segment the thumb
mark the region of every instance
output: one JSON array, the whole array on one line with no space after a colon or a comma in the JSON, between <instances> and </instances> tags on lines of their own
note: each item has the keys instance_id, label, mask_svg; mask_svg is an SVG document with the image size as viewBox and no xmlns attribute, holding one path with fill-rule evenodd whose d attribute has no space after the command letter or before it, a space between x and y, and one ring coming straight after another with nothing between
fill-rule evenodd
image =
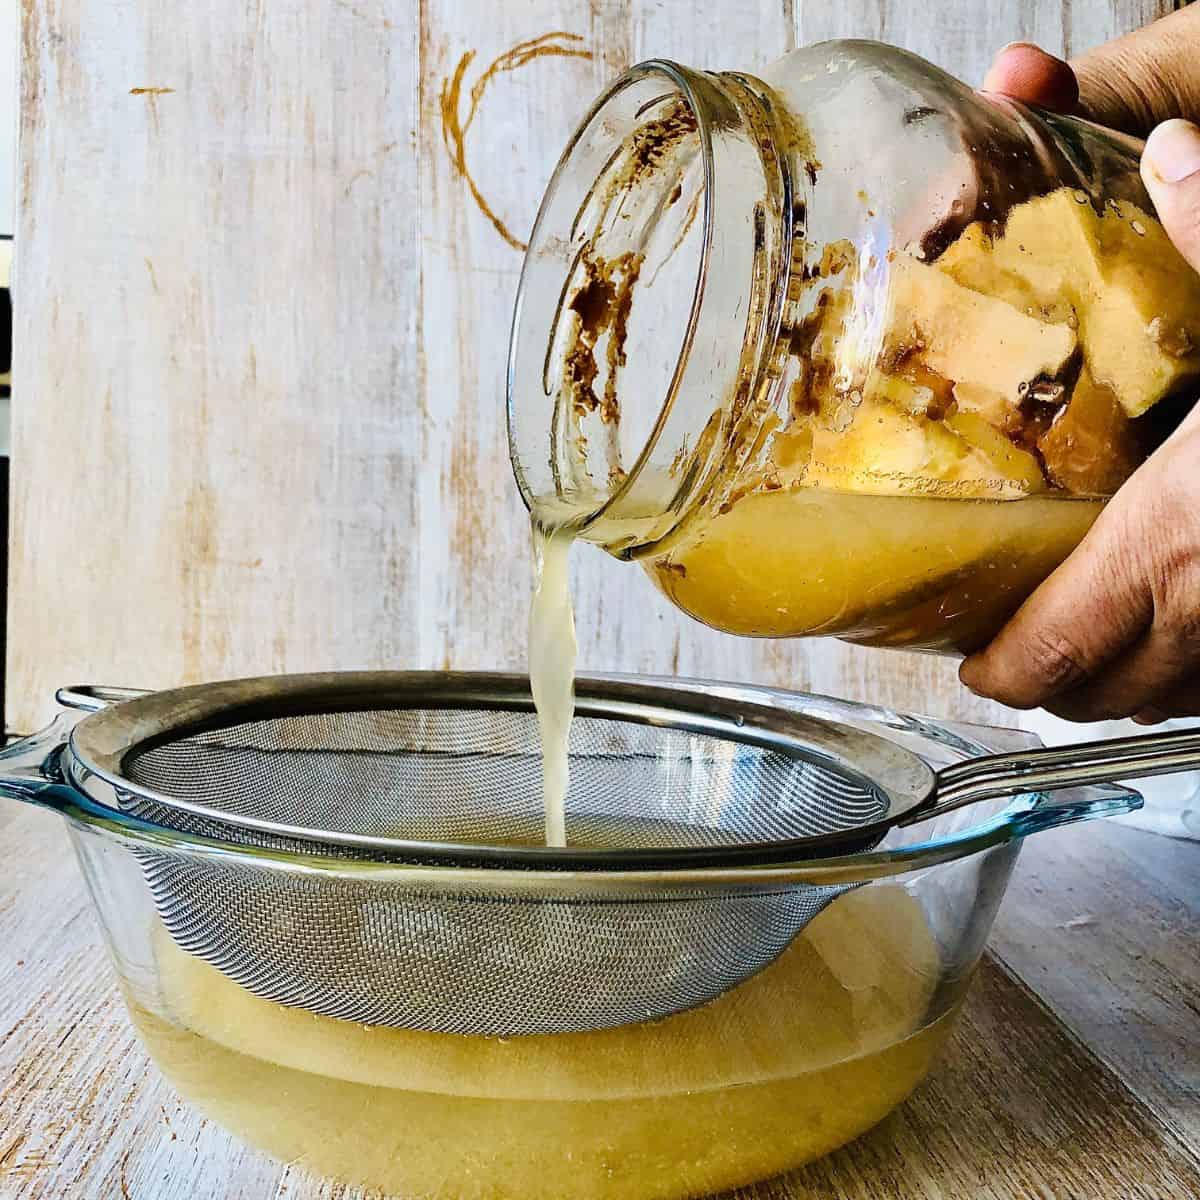
<instances>
[{"instance_id":1,"label":"thumb","mask_svg":"<svg viewBox=\"0 0 1200 1200\"><path fill-rule=\"evenodd\" d=\"M1164 228L1177 248L1193 268L1200 272L1200 126L1181 118L1173 118L1156 126L1147 141L1142 159L1142 177Z\"/></svg>"}]
</instances>

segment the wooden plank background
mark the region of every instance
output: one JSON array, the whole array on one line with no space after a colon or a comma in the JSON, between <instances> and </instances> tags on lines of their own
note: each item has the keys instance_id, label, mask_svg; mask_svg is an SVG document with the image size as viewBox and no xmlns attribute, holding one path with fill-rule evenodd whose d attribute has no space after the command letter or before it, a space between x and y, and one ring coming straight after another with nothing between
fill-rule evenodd
<instances>
[{"instance_id":1,"label":"wooden plank background","mask_svg":"<svg viewBox=\"0 0 1200 1200\"><path fill-rule=\"evenodd\" d=\"M1170 9L1167 0L977 0L912 6L881 0L525 0L204 0L24 0L16 349L15 503L10 666L13 724L28 728L46 714L55 685L85 680L154 686L248 672L358 666L520 666L525 651L526 529L506 459L501 408L504 349L523 236L561 142L599 87L631 61L660 54L698 65L754 68L796 44L839 35L877 36L906 45L977 81L996 47L1015 38L1076 52ZM1190 849L1103 824L1036 839L1027 851L952 1049L928 1086L875 1134L791 1179L746 1191L762 1200L1132 1197L1184 1200L1199 1194L1196 1025L1198 882ZM182 1104L153 1072L120 1011L79 876L52 816L0 807L0 835L11 851L0 894L0 1188L3 1200L262 1200L266 1197L359 1198L245 1149ZM769 681L981 719L998 714L958 691L950 662L825 643L756 643L718 637L676 616L633 569L584 550L576 563L584 667L669 670ZM445 134L468 119L470 90L498 60L460 145ZM542 54L509 53L539 37Z\"/></svg>"},{"instance_id":2,"label":"wooden plank background","mask_svg":"<svg viewBox=\"0 0 1200 1200\"><path fill-rule=\"evenodd\" d=\"M1054 50L1079 50L1172 8L1168 0L990 0L924 5L868 0L746 0L724 5L681 0L270 0L24 0L16 335L13 555L9 667L12 725L27 729L47 714L55 686L84 681L151 686L248 673L339 667L516 667L525 661L527 529L507 461L502 414L503 364L521 243L562 142L598 89L627 64L656 54L703 66L753 69L799 43L848 34L901 42L974 81L1003 42L1031 38ZM849 648L831 642L753 643L712 634L674 613L637 572L585 547L576 568L583 668L676 671L784 684L979 719L997 714L958 689L952 662Z\"/></svg>"}]
</instances>

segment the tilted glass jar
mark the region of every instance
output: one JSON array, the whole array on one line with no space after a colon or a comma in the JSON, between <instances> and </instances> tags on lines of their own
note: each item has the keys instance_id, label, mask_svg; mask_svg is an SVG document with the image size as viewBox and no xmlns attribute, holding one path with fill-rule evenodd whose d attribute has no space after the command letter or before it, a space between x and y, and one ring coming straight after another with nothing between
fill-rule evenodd
<instances>
[{"instance_id":1,"label":"tilted glass jar","mask_svg":"<svg viewBox=\"0 0 1200 1200\"><path fill-rule=\"evenodd\" d=\"M977 92L911 53L871 42L841 41L795 50L756 76L705 73L657 60L631 69L598 100L563 155L547 191L527 253L514 319L508 377L510 448L519 487L540 522L566 524L621 558L638 558L665 594L684 611L723 631L760 636L832 635L863 643L966 652L986 641L1082 538L1105 502L1178 420L1187 386L1200 378L1200 282L1168 241L1139 178L1139 143L1082 121Z\"/></svg>"}]
</instances>

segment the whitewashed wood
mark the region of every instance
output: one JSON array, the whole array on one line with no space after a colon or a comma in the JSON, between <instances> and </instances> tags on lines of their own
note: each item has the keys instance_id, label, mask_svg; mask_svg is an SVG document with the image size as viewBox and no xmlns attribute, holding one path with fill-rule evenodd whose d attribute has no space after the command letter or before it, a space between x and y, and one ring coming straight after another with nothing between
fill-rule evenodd
<instances>
[{"instance_id":1,"label":"whitewashed wood","mask_svg":"<svg viewBox=\"0 0 1200 1200\"><path fill-rule=\"evenodd\" d=\"M12 235L15 207L16 134L15 104L18 93L17 83L18 55L18 4L6 4L0 10L0 94L3 98L5 117L0 124L0 234Z\"/></svg>"},{"instance_id":2,"label":"whitewashed wood","mask_svg":"<svg viewBox=\"0 0 1200 1200\"><path fill-rule=\"evenodd\" d=\"M852 33L893 37L975 77L994 46L1016 35L1079 43L1145 16L1145 2L944 6L935 14L909 6L767 1L728 8L683 3L432 3L416 11L399 0L180 3L176 0L29 0L25 34L17 316L15 496L10 685L16 725L28 727L47 712L53 686L84 678L152 686L230 674L336 666L517 666L524 660L525 528L506 462L500 404L504 347L519 256L476 207L444 144L440 92L463 55L474 51L468 81L516 42L558 31L592 57L541 57L495 79L468 134L467 161L484 197L520 239L568 128L600 85L633 59L659 53L699 65L757 67L800 40ZM584 550L578 566L583 666L746 677L977 718L996 714L958 689L952 662L821 644L739 642L701 629L667 608L637 571Z\"/></svg>"},{"instance_id":3,"label":"whitewashed wood","mask_svg":"<svg viewBox=\"0 0 1200 1200\"><path fill-rule=\"evenodd\" d=\"M796 36L798 44L834 37L870 37L901 45L931 59L969 81L980 82L996 50L1011 41L1029 41L1067 57L1143 25L1181 6L1170 0L1056 0L997 0L993 3L903 4L888 0L795 0Z\"/></svg>"},{"instance_id":4,"label":"whitewashed wood","mask_svg":"<svg viewBox=\"0 0 1200 1200\"><path fill-rule=\"evenodd\" d=\"M1101 1055L1108 1066L1147 1100L1163 1123L1200 1154L1200 1024L1197 1001L1200 991L1200 844L1169 839L1102 821L1030 839L992 941L993 952L1018 976L1026 980L1064 1020L1074 1034Z\"/></svg>"},{"instance_id":5,"label":"whitewashed wood","mask_svg":"<svg viewBox=\"0 0 1200 1200\"><path fill-rule=\"evenodd\" d=\"M27 728L45 713L52 683L84 677L156 685L227 674L418 660L417 596L420 591L417 496L424 429L418 354L416 32L404 4L226 0L190 6L173 0L70 0L26 5L14 376L23 399L15 414L11 667L14 724Z\"/></svg>"}]
</instances>

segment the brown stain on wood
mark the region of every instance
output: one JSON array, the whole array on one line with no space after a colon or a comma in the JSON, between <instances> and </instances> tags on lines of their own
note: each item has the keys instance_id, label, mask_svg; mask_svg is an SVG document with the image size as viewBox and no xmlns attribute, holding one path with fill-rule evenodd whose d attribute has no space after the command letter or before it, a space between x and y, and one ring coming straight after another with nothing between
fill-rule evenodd
<instances>
[{"instance_id":1,"label":"brown stain on wood","mask_svg":"<svg viewBox=\"0 0 1200 1200\"><path fill-rule=\"evenodd\" d=\"M583 41L581 35L560 31L554 31L517 43L490 63L470 88L465 116L462 111L464 82L468 70L476 55L475 50L468 50L461 57L451 77L443 81L439 97L443 140L456 170L466 184L474 202L504 241L518 251L525 251L527 244L515 236L494 210L478 186L467 163L466 138L488 86L500 74L516 70L541 57L593 58L592 51L579 44Z\"/></svg>"},{"instance_id":2,"label":"brown stain on wood","mask_svg":"<svg viewBox=\"0 0 1200 1200\"><path fill-rule=\"evenodd\" d=\"M371 14L350 0L337 0L338 5L357 18L366 22L373 24L386 31L390 31L393 27L394 23L388 18Z\"/></svg>"},{"instance_id":3,"label":"brown stain on wood","mask_svg":"<svg viewBox=\"0 0 1200 1200\"><path fill-rule=\"evenodd\" d=\"M160 120L158 106L159 97L175 92L173 88L164 86L138 86L129 89L129 95L136 97L144 97L153 132L156 136L160 131Z\"/></svg>"},{"instance_id":4,"label":"brown stain on wood","mask_svg":"<svg viewBox=\"0 0 1200 1200\"><path fill-rule=\"evenodd\" d=\"M43 76L40 60L40 46L43 35L41 19L42 5L35 0L23 0L21 7L20 35L21 39L20 106L20 134L23 150L19 157L21 161L20 209L27 213L33 213L33 178L35 155L29 150L42 126Z\"/></svg>"},{"instance_id":5,"label":"brown stain on wood","mask_svg":"<svg viewBox=\"0 0 1200 1200\"><path fill-rule=\"evenodd\" d=\"M0 1152L0 1176L11 1169L15 1169L16 1157L24 1146L27 1139L25 1134L19 1132Z\"/></svg>"},{"instance_id":6,"label":"brown stain on wood","mask_svg":"<svg viewBox=\"0 0 1200 1200\"><path fill-rule=\"evenodd\" d=\"M128 1184L128 1162L134 1148L130 1147L123 1154L120 1162L118 1179L122 1200L132 1200L132 1196Z\"/></svg>"},{"instance_id":7,"label":"brown stain on wood","mask_svg":"<svg viewBox=\"0 0 1200 1200\"><path fill-rule=\"evenodd\" d=\"M352 172L342 189L343 198L348 198L354 186L362 179L371 177L375 170L375 166L361 166ZM380 147L371 156L373 160L378 160L393 152L399 144L398 140L393 139Z\"/></svg>"},{"instance_id":8,"label":"brown stain on wood","mask_svg":"<svg viewBox=\"0 0 1200 1200\"><path fill-rule=\"evenodd\" d=\"M205 480L197 480L190 489L185 502L180 540L182 549L182 621L181 634L183 670L186 682L195 682L203 677L218 652L207 632L206 609L211 598L211 586L215 575L218 547L215 526L218 512L216 499L210 486Z\"/></svg>"}]
</instances>

